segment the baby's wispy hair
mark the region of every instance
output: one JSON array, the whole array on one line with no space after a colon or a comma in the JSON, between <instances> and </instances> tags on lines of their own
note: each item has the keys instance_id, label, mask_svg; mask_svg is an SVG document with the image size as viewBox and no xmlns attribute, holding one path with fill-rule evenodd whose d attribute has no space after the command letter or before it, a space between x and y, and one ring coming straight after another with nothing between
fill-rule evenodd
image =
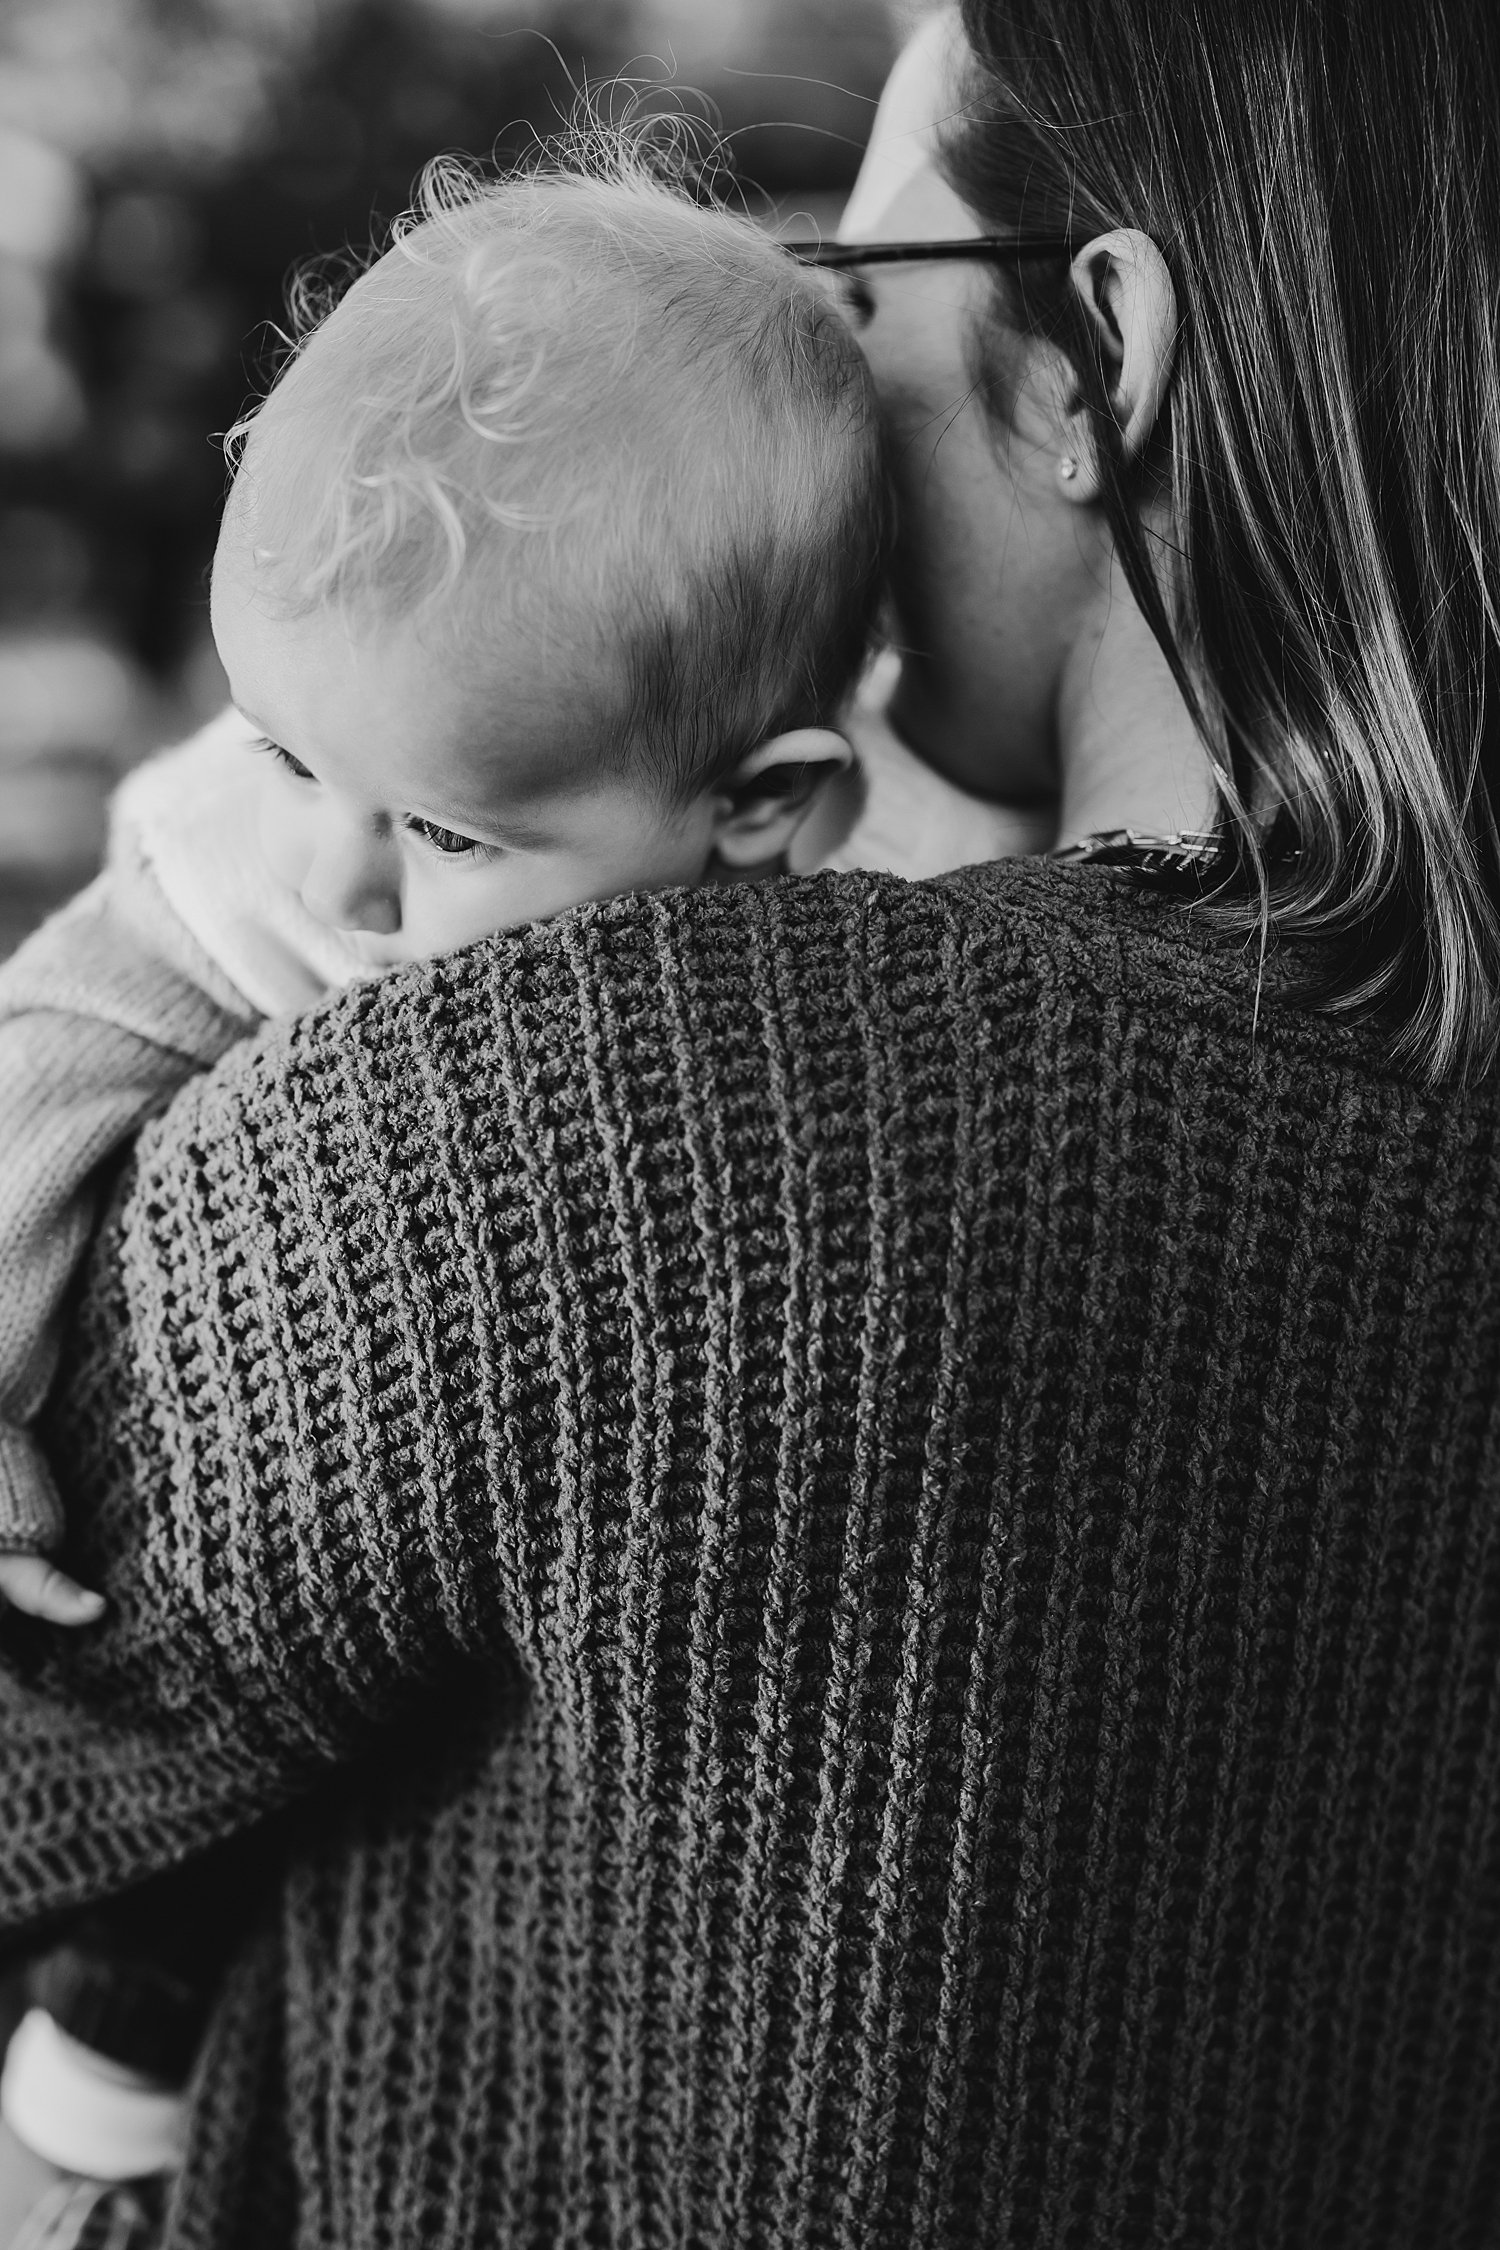
<instances>
[{"instance_id":1,"label":"baby's wispy hair","mask_svg":"<svg viewBox=\"0 0 1500 2250\"><path fill-rule=\"evenodd\" d=\"M387 251L330 307L304 294L301 335L265 402L229 435L238 510L266 593L292 616L337 604L354 619L407 620L451 643L482 679L486 635L504 622L575 658L583 643L602 691L578 716L611 764L644 761L674 794L712 782L763 738L834 716L862 661L877 595L887 527L878 431L864 364L823 284L795 268L752 221L693 200L684 148L663 167L660 139L591 122L524 172L496 180L450 158L431 164Z\"/></svg>"}]
</instances>

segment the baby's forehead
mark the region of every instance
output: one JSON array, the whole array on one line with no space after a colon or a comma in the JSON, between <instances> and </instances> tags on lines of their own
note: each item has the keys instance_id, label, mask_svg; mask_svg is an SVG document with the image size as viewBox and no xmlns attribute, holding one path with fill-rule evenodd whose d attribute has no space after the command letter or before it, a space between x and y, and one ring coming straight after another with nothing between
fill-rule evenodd
<instances>
[{"instance_id":1,"label":"baby's forehead","mask_svg":"<svg viewBox=\"0 0 1500 2250\"><path fill-rule=\"evenodd\" d=\"M329 744L345 744L346 780L364 790L372 807L437 816L449 825L482 829L487 815L521 818L527 808L594 790L609 768L607 729L596 715L608 698L581 645L564 664L529 632L497 626L454 636L442 616L394 621L334 602L294 615L268 593L251 548L228 522L220 542L213 580L213 625L234 698L243 714L271 738L320 769Z\"/></svg>"}]
</instances>

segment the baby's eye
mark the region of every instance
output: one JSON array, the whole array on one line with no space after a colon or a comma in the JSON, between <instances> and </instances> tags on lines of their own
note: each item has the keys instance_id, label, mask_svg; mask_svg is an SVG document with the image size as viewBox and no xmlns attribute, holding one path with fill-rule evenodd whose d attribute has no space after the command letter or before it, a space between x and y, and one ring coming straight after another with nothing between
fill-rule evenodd
<instances>
[{"instance_id":1,"label":"baby's eye","mask_svg":"<svg viewBox=\"0 0 1500 2250\"><path fill-rule=\"evenodd\" d=\"M271 755L277 763L296 778L310 781L315 778L310 769L281 745L265 737L258 737L252 746L257 750Z\"/></svg>"},{"instance_id":2,"label":"baby's eye","mask_svg":"<svg viewBox=\"0 0 1500 2250\"><path fill-rule=\"evenodd\" d=\"M421 837L439 853L449 856L461 856L467 854L490 854L493 848L427 820L413 817L407 823L410 830Z\"/></svg>"}]
</instances>

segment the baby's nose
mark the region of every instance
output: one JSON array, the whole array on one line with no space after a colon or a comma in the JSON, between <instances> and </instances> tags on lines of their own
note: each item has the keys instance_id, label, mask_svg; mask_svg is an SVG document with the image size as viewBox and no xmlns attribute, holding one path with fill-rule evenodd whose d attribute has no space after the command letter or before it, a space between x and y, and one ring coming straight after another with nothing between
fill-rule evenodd
<instances>
[{"instance_id":1,"label":"baby's nose","mask_svg":"<svg viewBox=\"0 0 1500 2250\"><path fill-rule=\"evenodd\" d=\"M321 839L301 885L302 904L320 921L334 928L390 934L401 928L399 861L392 840L365 828L341 828Z\"/></svg>"}]
</instances>

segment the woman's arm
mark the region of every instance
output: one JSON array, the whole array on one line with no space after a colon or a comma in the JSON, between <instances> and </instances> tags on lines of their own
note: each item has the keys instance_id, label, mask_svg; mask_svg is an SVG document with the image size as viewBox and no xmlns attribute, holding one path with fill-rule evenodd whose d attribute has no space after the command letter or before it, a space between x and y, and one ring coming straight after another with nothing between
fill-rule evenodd
<instances>
[{"instance_id":1,"label":"woman's arm","mask_svg":"<svg viewBox=\"0 0 1500 2250\"><path fill-rule=\"evenodd\" d=\"M641 1111L636 1076L661 1077L663 927L682 900L607 909L369 986L233 1055L148 1130L103 1236L44 1433L81 1528L72 1560L111 1602L105 1622L65 1648L11 1624L28 1685L11 1687L0 1736L0 1923L14 1928L152 1872L299 1793L377 1738L382 1725L477 1666L513 1670L512 1636L525 1637L531 1546L555 1542L575 1471L558 1464L599 1381L580 1266L591 1266L604 1302L617 1304L621 1134L682 1133L675 1097ZM597 1027L604 1005L621 1020L607 1038Z\"/></svg>"},{"instance_id":2,"label":"woman's arm","mask_svg":"<svg viewBox=\"0 0 1500 2250\"><path fill-rule=\"evenodd\" d=\"M468 1500L477 1500L493 1548L492 1498L458 1488L453 1398L439 1339L447 1277L427 1276L413 1233L431 1214L431 1168L445 1132L450 1066L418 993L374 1001L373 991L190 1086L146 1137L93 1257L92 1279L42 1431L76 1526L69 1562L110 1598L106 1620L73 1646L15 1619L5 1629L21 1670L0 1707L0 1925L26 1924L160 1868L302 1791L369 1740L383 1717L462 1661L461 1619L445 1601L444 1571L474 1591ZM491 1605L481 1635L500 1630Z\"/></svg>"},{"instance_id":3,"label":"woman's arm","mask_svg":"<svg viewBox=\"0 0 1500 2250\"><path fill-rule=\"evenodd\" d=\"M621 1646L664 1633L664 1696L727 1586L720 1512L778 1485L785 1402L822 1368L817 1444L847 1445L857 1383L826 1372L885 1296L887 1177L930 1177L948 1143L931 1091L973 1062L951 980L980 977L990 1024L1011 976L953 937L968 890L832 875L812 881L621 899L370 984L238 1051L148 1129L99 1247L49 1422L59 1472L85 1526L76 1560L112 1603L103 1625L35 1655L20 1726L0 1729L0 1926L15 1926L153 1871L371 1754L402 1760L454 1715L524 1696L547 1702L565 1736L585 1724Z\"/></svg>"}]
</instances>

